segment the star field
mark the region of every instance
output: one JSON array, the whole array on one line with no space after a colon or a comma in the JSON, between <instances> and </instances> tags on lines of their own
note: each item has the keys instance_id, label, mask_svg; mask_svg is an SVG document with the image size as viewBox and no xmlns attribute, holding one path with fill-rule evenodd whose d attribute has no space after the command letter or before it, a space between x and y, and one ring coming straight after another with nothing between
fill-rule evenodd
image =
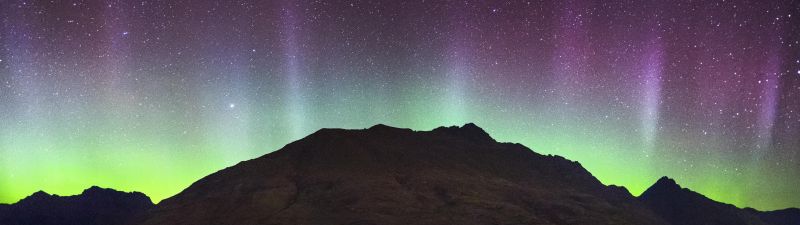
<instances>
[{"instance_id":1,"label":"star field","mask_svg":"<svg viewBox=\"0 0 800 225\"><path fill-rule=\"evenodd\" d=\"M557 154L579 162L605 184L624 185L636 196L663 175L673 177L686 187L723 202L765 210L800 206L800 25L800 1L673 1L579 0L557 1L159 1L87 0L63 1L0 0L0 202L12 203L38 190L59 194L75 194L92 185L143 192L158 201L175 194L206 174L270 152L323 127L364 128L380 123L419 130L475 122L500 141L519 142L542 154Z\"/></svg>"}]
</instances>

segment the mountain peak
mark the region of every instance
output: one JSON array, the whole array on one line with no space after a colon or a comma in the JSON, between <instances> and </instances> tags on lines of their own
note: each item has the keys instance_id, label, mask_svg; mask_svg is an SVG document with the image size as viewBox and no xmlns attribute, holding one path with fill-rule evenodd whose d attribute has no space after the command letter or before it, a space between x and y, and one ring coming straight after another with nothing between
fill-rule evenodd
<instances>
[{"instance_id":1,"label":"mountain peak","mask_svg":"<svg viewBox=\"0 0 800 225\"><path fill-rule=\"evenodd\" d=\"M411 131L411 129L405 128L400 128L387 125L383 124L377 124L365 130L378 132L387 131Z\"/></svg>"},{"instance_id":2,"label":"mountain peak","mask_svg":"<svg viewBox=\"0 0 800 225\"><path fill-rule=\"evenodd\" d=\"M473 123L467 123L462 126L461 127L462 130L472 131L475 132L479 132L488 136L489 136L487 132L486 132L481 128L475 124Z\"/></svg>"},{"instance_id":3,"label":"mountain peak","mask_svg":"<svg viewBox=\"0 0 800 225\"><path fill-rule=\"evenodd\" d=\"M43 191L38 191L17 203L5 206L5 213L0 209L0 224L31 224L48 225L52 224L119 225L126 224L142 215L148 210L154 206L150 198L139 192L126 193L111 189L92 186L78 195L66 196L51 195Z\"/></svg>"},{"instance_id":4,"label":"mountain peak","mask_svg":"<svg viewBox=\"0 0 800 225\"><path fill-rule=\"evenodd\" d=\"M26 197L22 199L16 203L14 204L21 205L34 205L43 202L51 202L54 200L59 198L59 196L50 194L41 190L31 194L31 195Z\"/></svg>"},{"instance_id":5,"label":"mountain peak","mask_svg":"<svg viewBox=\"0 0 800 225\"><path fill-rule=\"evenodd\" d=\"M147 197L142 194L138 192L133 192L129 193L115 190L115 189L108 188L104 188L97 186L91 186L83 191L80 196L91 197L96 197L101 196L99 197L121 196L128 195L132 197L136 197L139 198L143 196Z\"/></svg>"},{"instance_id":6,"label":"mountain peak","mask_svg":"<svg viewBox=\"0 0 800 225\"><path fill-rule=\"evenodd\" d=\"M373 126L367 129L370 129L368 130L385 129L399 129L397 128L383 124L377 124Z\"/></svg>"},{"instance_id":7,"label":"mountain peak","mask_svg":"<svg viewBox=\"0 0 800 225\"><path fill-rule=\"evenodd\" d=\"M54 196L48 193L41 190L36 192L35 192L29 196L22 200L32 200L45 199L49 198L54 197Z\"/></svg>"},{"instance_id":8,"label":"mountain peak","mask_svg":"<svg viewBox=\"0 0 800 225\"><path fill-rule=\"evenodd\" d=\"M683 188L673 179L666 176L663 176L650 188L655 187L663 189L675 189L679 190Z\"/></svg>"},{"instance_id":9,"label":"mountain peak","mask_svg":"<svg viewBox=\"0 0 800 225\"><path fill-rule=\"evenodd\" d=\"M671 178L664 176L660 178L659 177L658 181L644 191L639 197L646 199L655 197L674 196L679 195L683 196L694 192L688 190L683 188L676 182Z\"/></svg>"},{"instance_id":10,"label":"mountain peak","mask_svg":"<svg viewBox=\"0 0 800 225\"><path fill-rule=\"evenodd\" d=\"M96 186L91 186L91 187L86 189L81 193L84 194L93 194L105 192L112 191L111 189L107 189Z\"/></svg>"},{"instance_id":11,"label":"mountain peak","mask_svg":"<svg viewBox=\"0 0 800 225\"><path fill-rule=\"evenodd\" d=\"M605 186L578 164L560 157L549 157L538 154L519 144L496 143L484 130L471 122L460 126L440 127L430 131L416 131L379 124L366 129L353 130L341 129L324 129L268 154L219 171L196 182L180 193L161 202L141 225L194 224L425 224L609 224L605 221L616 221L620 224L639 224L662 225L663 221L649 212L626 191ZM463 215L481 215L476 217Z\"/></svg>"},{"instance_id":12,"label":"mountain peak","mask_svg":"<svg viewBox=\"0 0 800 225\"><path fill-rule=\"evenodd\" d=\"M433 132L441 132L449 134L455 136L461 137L477 142L496 142L488 133L478 126L473 123L467 123L460 127L456 126L444 127L439 127L433 130Z\"/></svg>"},{"instance_id":13,"label":"mountain peak","mask_svg":"<svg viewBox=\"0 0 800 225\"><path fill-rule=\"evenodd\" d=\"M669 196L681 193L686 193L683 191L692 192L687 189L682 188L675 180L666 176L663 176L657 180L654 184L645 190L639 197L647 198L655 196L662 196L669 195Z\"/></svg>"},{"instance_id":14,"label":"mountain peak","mask_svg":"<svg viewBox=\"0 0 800 225\"><path fill-rule=\"evenodd\" d=\"M50 196L50 194L42 190L40 190L35 192L30 196Z\"/></svg>"},{"instance_id":15,"label":"mountain peak","mask_svg":"<svg viewBox=\"0 0 800 225\"><path fill-rule=\"evenodd\" d=\"M756 216L758 212L751 212L738 208L733 205L717 202L687 188L683 188L672 179L667 177L662 177L654 184L638 197L644 203L654 212L672 224L684 224L689 225L693 224L714 225L762 225L769 224L762 221ZM775 223L778 224L787 224L785 223Z\"/></svg>"}]
</instances>

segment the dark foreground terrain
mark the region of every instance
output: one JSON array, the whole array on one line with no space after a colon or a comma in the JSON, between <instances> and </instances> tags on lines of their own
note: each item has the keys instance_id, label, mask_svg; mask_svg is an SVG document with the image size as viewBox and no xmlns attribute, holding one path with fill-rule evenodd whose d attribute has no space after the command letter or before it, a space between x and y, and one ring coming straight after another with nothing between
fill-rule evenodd
<instances>
[{"instance_id":1,"label":"dark foreground terrain","mask_svg":"<svg viewBox=\"0 0 800 225\"><path fill-rule=\"evenodd\" d=\"M79 195L63 197L48 194L44 192L37 192L13 205L0 205L0 224L5 225L122 225L139 216L143 216L146 211L154 206L150 199L140 192L127 193L96 187L91 187Z\"/></svg>"},{"instance_id":2,"label":"dark foreground terrain","mask_svg":"<svg viewBox=\"0 0 800 225\"><path fill-rule=\"evenodd\" d=\"M582 224L665 224L681 225L702 224L715 225L756 224L789 225L799 224L800 210L795 209L767 212L739 208L714 201L680 186L669 178L662 178L637 199L622 187L603 185L578 163L557 156L541 155L519 144L498 143L473 123L460 127L444 127L422 132L379 125L362 130L323 129L270 154L229 167L199 180L183 191L151 208L149 199L144 200L137 194L110 207L102 202L88 204L89 217L79 216L84 221L104 221L84 224L131 224L152 225L183 224L189 225L288 224ZM14 205L0 205L0 224L54 224L50 223L31 223L30 218L70 221L82 213L71 212L87 207L86 201L45 200L36 207L27 206L31 199L45 198L43 193L38 193ZM59 199L84 198L94 188L77 197L45 197ZM120 213L120 207L131 210ZM76 207L63 207L72 203Z\"/></svg>"},{"instance_id":3,"label":"dark foreground terrain","mask_svg":"<svg viewBox=\"0 0 800 225\"><path fill-rule=\"evenodd\" d=\"M719 225L747 225L760 224L765 225L769 224L778 225L796 225L800 224L800 211L797 209L790 209L766 212L762 212L751 209L741 209L731 205L718 202L711 200L700 194L681 187L674 180L663 177L641 195L639 199L646 204L653 211L672 224L679 225L706 225L710 224Z\"/></svg>"}]
</instances>

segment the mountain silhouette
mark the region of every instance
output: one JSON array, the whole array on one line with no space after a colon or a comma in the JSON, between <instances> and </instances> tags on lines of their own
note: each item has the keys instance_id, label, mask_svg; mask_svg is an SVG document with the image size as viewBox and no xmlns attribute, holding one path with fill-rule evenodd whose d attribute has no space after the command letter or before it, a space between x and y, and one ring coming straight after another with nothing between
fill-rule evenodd
<instances>
[{"instance_id":1,"label":"mountain silhouette","mask_svg":"<svg viewBox=\"0 0 800 225\"><path fill-rule=\"evenodd\" d=\"M721 203L710 199L698 193L682 187L677 184L674 180L667 177L662 177L652 186L645 191L639 198L643 202L653 211L672 224L689 225L762 225L766 224L781 225L788 225L800 223L800 212L796 209L789 209L778 211L766 212L762 212L751 209L741 209L729 204Z\"/></svg>"},{"instance_id":2,"label":"mountain silhouette","mask_svg":"<svg viewBox=\"0 0 800 225\"><path fill-rule=\"evenodd\" d=\"M202 178L180 193L154 206L148 197L138 192L125 193L93 186L79 195L62 197L39 191L13 205L0 205L0 225L138 225L341 224L359 225L380 224L589 224L686 225L800 225L800 209L795 208L764 212L717 202L681 186L664 176L637 198L622 187L603 185L578 163L556 156L539 154L519 144L496 142L486 131L471 123L463 126L440 127L430 131L416 131L379 125L363 130L322 129L279 150L252 160L245 161Z\"/></svg>"},{"instance_id":3,"label":"mountain silhouette","mask_svg":"<svg viewBox=\"0 0 800 225\"><path fill-rule=\"evenodd\" d=\"M800 209L796 208L791 208L779 210L769 211L758 211L754 209L750 208L746 208L747 211L757 216L763 221L769 224L778 225L800 225Z\"/></svg>"},{"instance_id":4,"label":"mountain silhouette","mask_svg":"<svg viewBox=\"0 0 800 225\"><path fill-rule=\"evenodd\" d=\"M36 192L14 204L8 205L0 205L0 224L5 225L119 225L126 224L136 217L141 215L154 206L151 200L144 194L138 192L126 193L94 186L77 195L60 197L56 195L51 195L42 191Z\"/></svg>"},{"instance_id":5,"label":"mountain silhouette","mask_svg":"<svg viewBox=\"0 0 800 225\"><path fill-rule=\"evenodd\" d=\"M578 163L557 156L541 155L519 144L495 142L484 130L472 123L459 127L443 127L423 132L378 125L362 130L323 129L267 155L224 169L199 180L180 193L161 202L141 224L151 225L182 224L209 225L260 224L529 224L667 224L643 205L624 188L603 185Z\"/></svg>"}]
</instances>

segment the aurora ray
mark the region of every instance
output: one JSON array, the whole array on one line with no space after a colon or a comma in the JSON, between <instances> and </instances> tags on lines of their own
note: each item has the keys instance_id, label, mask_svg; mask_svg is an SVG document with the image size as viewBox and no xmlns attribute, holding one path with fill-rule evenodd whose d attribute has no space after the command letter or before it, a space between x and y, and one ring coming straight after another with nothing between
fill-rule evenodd
<instances>
[{"instance_id":1,"label":"aurora ray","mask_svg":"<svg viewBox=\"0 0 800 225\"><path fill-rule=\"evenodd\" d=\"M800 196L794 194L800 183L800 26L800 7L797 1L782 0L750 5L740 1L644 1L637 4L616 0L431 2L427 1L130 1L43 1L5 0L0 6L0 202L14 202L38 190L61 195L75 194L93 184L125 191L141 191L158 201L178 193L199 178L243 160L258 157L323 127L364 128L380 123L419 130L475 122L500 141L521 143L540 153L561 155L579 162L605 184L623 185L637 195L663 175L673 177L686 187L723 202L766 210L800 206Z\"/></svg>"}]
</instances>

